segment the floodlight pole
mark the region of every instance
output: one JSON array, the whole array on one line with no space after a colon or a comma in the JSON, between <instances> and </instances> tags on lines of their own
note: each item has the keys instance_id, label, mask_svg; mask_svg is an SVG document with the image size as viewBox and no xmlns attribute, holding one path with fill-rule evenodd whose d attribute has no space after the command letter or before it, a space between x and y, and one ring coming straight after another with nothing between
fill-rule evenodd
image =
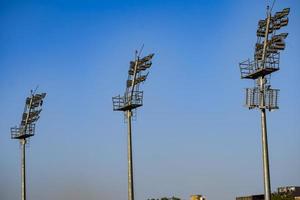
<instances>
[{"instance_id":1,"label":"floodlight pole","mask_svg":"<svg viewBox=\"0 0 300 200\"><path fill-rule=\"evenodd\" d=\"M271 190L270 177L269 164L268 145L267 132L266 117L266 113L265 109L261 109L261 119L262 137L262 143L263 161L263 170L264 182L264 186L265 200L271 200Z\"/></svg>"},{"instance_id":2,"label":"floodlight pole","mask_svg":"<svg viewBox=\"0 0 300 200\"><path fill-rule=\"evenodd\" d=\"M146 80L147 75L142 75L142 72L148 69L152 64L151 60L154 54L150 54L142 59L141 60L137 51L136 54L135 61L130 62L130 66L128 72L129 74L126 86L126 90L124 96L119 95L112 98L113 104L113 111L123 111L126 120L128 124L127 142L128 176L128 200L134 200L134 190L133 167L132 144L132 111L143 105L143 92L139 90L139 84Z\"/></svg>"},{"instance_id":3,"label":"floodlight pole","mask_svg":"<svg viewBox=\"0 0 300 200\"><path fill-rule=\"evenodd\" d=\"M270 180L269 159L268 149L267 130L266 114L265 105L265 87L266 81L265 76L261 76L259 81L261 97L262 98L260 110L261 110L261 119L262 139L263 169L264 189L264 196L265 200L271 200L271 187ZM265 65L266 56L267 46L269 31L270 24L271 14L269 11L269 8L267 8L267 20L265 36L262 58L262 64Z\"/></svg>"},{"instance_id":4,"label":"floodlight pole","mask_svg":"<svg viewBox=\"0 0 300 200\"><path fill-rule=\"evenodd\" d=\"M127 139L128 141L127 145L128 161L128 200L134 200L134 188L133 171L133 167L132 150L132 131L131 127L132 115L132 111L130 110L129 110L125 112L127 112L128 133L128 137Z\"/></svg>"},{"instance_id":5,"label":"floodlight pole","mask_svg":"<svg viewBox=\"0 0 300 200\"><path fill-rule=\"evenodd\" d=\"M271 188L270 179L269 160L268 145L267 130L266 113L266 109L264 108L265 100L265 79L266 78L262 77L260 79L260 85L262 102L263 106L260 108L261 112L261 120L262 140L262 144L263 170L264 190L264 194L265 200L271 200Z\"/></svg>"},{"instance_id":6,"label":"floodlight pole","mask_svg":"<svg viewBox=\"0 0 300 200\"><path fill-rule=\"evenodd\" d=\"M21 180L21 200L26 200L26 148L27 138L34 136L35 132L35 123L38 119L39 118L39 114L41 111L42 102L46 95L46 93L37 94L31 93L31 96L26 98L24 111L22 117L21 123L19 127L17 126L11 128L11 138L14 139L18 139L20 143L21 147Z\"/></svg>"},{"instance_id":7,"label":"floodlight pole","mask_svg":"<svg viewBox=\"0 0 300 200\"><path fill-rule=\"evenodd\" d=\"M134 187L133 172L133 168L132 149L132 131L131 127L132 117L132 110L130 109L125 112L127 112L128 128L128 142L127 146L128 156L128 200L134 200ZM139 57L137 57L134 68L134 73L132 83L132 88L130 97L130 101L132 101L134 91L136 75L137 75L137 68L139 60Z\"/></svg>"},{"instance_id":8,"label":"floodlight pole","mask_svg":"<svg viewBox=\"0 0 300 200\"><path fill-rule=\"evenodd\" d=\"M26 153L25 149L26 143L26 138L22 138L20 141L21 145L22 156L21 157L21 198L22 200L26 200Z\"/></svg>"},{"instance_id":9,"label":"floodlight pole","mask_svg":"<svg viewBox=\"0 0 300 200\"><path fill-rule=\"evenodd\" d=\"M21 161L21 198L22 200L26 200L26 142L27 142L25 137L23 138L20 139L20 140L22 152ZM29 118L29 114L28 114L26 118L26 123L24 130L25 133L26 131L28 126L27 123ZM32 97L30 101L29 108L29 113L31 108L33 100L33 94Z\"/></svg>"},{"instance_id":10,"label":"floodlight pole","mask_svg":"<svg viewBox=\"0 0 300 200\"><path fill-rule=\"evenodd\" d=\"M276 12L274 16L271 16L271 10L267 6L267 18L259 21L258 25L257 34L258 40L256 44L254 57L254 61L248 60L240 63L241 77L243 79L251 79L256 81L256 86L252 89L246 88L246 106L250 109L259 108L261 112L261 126L262 148L263 174L264 186L264 200L271 200L271 194L270 173L269 164L268 145L267 132L266 109L271 111L279 108L277 104L277 97L278 89L271 89L271 86L266 77L279 70L279 51L284 50L285 46L284 40L287 36L287 33L282 33L276 36L276 31L288 24L288 15L291 9L285 8L280 12ZM270 40L268 34L272 34Z\"/></svg>"}]
</instances>

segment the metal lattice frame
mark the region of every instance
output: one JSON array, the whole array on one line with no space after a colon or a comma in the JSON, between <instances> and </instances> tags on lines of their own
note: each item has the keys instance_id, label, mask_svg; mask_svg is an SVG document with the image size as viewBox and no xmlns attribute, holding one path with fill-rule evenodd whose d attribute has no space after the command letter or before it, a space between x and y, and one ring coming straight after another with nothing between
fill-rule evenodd
<instances>
[{"instance_id":1,"label":"metal lattice frame","mask_svg":"<svg viewBox=\"0 0 300 200\"><path fill-rule=\"evenodd\" d=\"M113 110L116 111L125 111L131 109L135 109L143 105L143 91L134 91L132 96L129 94L122 96L118 95L118 96L112 98L113 102Z\"/></svg>"},{"instance_id":2,"label":"metal lattice frame","mask_svg":"<svg viewBox=\"0 0 300 200\"><path fill-rule=\"evenodd\" d=\"M11 130L11 138L14 139L18 139L27 138L33 136L34 136L35 132L35 124L30 124L26 126L26 130L25 131L25 126L17 127L12 127Z\"/></svg>"},{"instance_id":3,"label":"metal lattice frame","mask_svg":"<svg viewBox=\"0 0 300 200\"><path fill-rule=\"evenodd\" d=\"M266 89L264 94L260 92L260 89L256 87L254 88L247 88L246 91L246 101L245 105L250 109L257 108L264 108L270 110L272 110L279 109L278 104L278 97L279 89ZM264 98L261 96L264 95ZM263 104L263 100L265 101Z\"/></svg>"},{"instance_id":4,"label":"metal lattice frame","mask_svg":"<svg viewBox=\"0 0 300 200\"><path fill-rule=\"evenodd\" d=\"M244 79L255 79L263 75L268 75L274 72L279 70L280 53L278 52L269 55L264 62L261 60L256 60L250 61L249 59L240 63L239 66L240 66L241 78Z\"/></svg>"}]
</instances>

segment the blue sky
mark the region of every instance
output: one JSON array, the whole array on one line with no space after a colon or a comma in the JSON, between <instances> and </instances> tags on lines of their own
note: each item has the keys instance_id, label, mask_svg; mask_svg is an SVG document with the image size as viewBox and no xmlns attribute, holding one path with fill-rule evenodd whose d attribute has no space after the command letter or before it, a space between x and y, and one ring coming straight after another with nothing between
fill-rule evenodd
<instances>
[{"instance_id":1,"label":"blue sky","mask_svg":"<svg viewBox=\"0 0 300 200\"><path fill-rule=\"evenodd\" d=\"M262 183L260 121L258 110L249 110L243 107L244 99L244 88L253 86L253 82L240 79L238 63L252 56L256 39L257 20L265 17L265 9L268 2L259 0L247 1L230 0L224 1L86 1L0 1L0 89L1 93L0 106L0 200L18 199L20 195L19 143L10 139L9 128L19 123L26 97L31 89L39 85L39 91L47 92L44 108L37 126L37 132L27 148L28 198L32 200L127 199L127 175L126 128L122 113L112 111L111 97L123 93L127 76L128 64L134 56L134 50L145 44L144 53L156 53L150 73L144 87L144 106L138 110L133 129L134 158L136 199L156 198L175 195L187 200L190 194L200 193L211 199L233 199L237 196L263 193ZM300 2L293 0L277 0L274 10L278 11L286 7L291 7L289 26L282 31L289 31L286 50L281 54L281 70L272 76L272 87L280 89L280 110L266 114L268 122L272 190L284 185L300 185L300 120L299 115L300 53Z\"/></svg>"}]
</instances>

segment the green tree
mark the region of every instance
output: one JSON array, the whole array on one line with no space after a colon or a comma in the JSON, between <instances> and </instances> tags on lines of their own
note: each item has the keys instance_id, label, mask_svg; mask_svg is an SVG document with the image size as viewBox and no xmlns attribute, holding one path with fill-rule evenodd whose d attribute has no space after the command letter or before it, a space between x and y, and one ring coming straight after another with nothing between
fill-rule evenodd
<instances>
[{"instance_id":1,"label":"green tree","mask_svg":"<svg viewBox=\"0 0 300 200\"><path fill-rule=\"evenodd\" d=\"M294 200L294 197L293 197L288 193L281 194L277 193L273 193L271 199L274 200Z\"/></svg>"}]
</instances>

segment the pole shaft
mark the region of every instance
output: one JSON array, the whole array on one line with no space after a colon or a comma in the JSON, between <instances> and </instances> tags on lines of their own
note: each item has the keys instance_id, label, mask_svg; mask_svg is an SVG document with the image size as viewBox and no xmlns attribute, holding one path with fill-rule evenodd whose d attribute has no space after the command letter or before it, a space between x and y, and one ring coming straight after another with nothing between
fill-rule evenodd
<instances>
[{"instance_id":1,"label":"pole shaft","mask_svg":"<svg viewBox=\"0 0 300 200\"><path fill-rule=\"evenodd\" d=\"M127 111L128 127L128 142L127 146L128 160L128 200L134 200L134 191L133 174L133 167L132 150L132 133L131 126L132 114L131 110L129 110Z\"/></svg>"},{"instance_id":2,"label":"pole shaft","mask_svg":"<svg viewBox=\"0 0 300 200\"><path fill-rule=\"evenodd\" d=\"M21 140L21 149L22 153L21 160L21 200L26 200L26 159L25 155L26 157L25 150L26 140L25 138Z\"/></svg>"},{"instance_id":3,"label":"pole shaft","mask_svg":"<svg viewBox=\"0 0 300 200\"><path fill-rule=\"evenodd\" d=\"M266 113L265 109L261 109L261 117L262 135L262 144L263 162L263 170L264 182L264 186L265 200L271 200L271 190L270 179L269 162L268 145L267 132L266 117Z\"/></svg>"},{"instance_id":4,"label":"pole shaft","mask_svg":"<svg viewBox=\"0 0 300 200\"><path fill-rule=\"evenodd\" d=\"M266 81L266 77L262 76L259 81L260 91L260 96L261 100L260 104L261 114L261 119L262 139L262 147L263 165L263 169L264 189L264 196L265 200L271 200L271 186L270 181L269 160L268 150L267 129L266 119L265 98L266 86L265 88ZM262 67L265 68L266 57L268 40L269 31L271 20L271 14L268 7L267 10L267 20L263 50L262 59Z\"/></svg>"}]
</instances>

